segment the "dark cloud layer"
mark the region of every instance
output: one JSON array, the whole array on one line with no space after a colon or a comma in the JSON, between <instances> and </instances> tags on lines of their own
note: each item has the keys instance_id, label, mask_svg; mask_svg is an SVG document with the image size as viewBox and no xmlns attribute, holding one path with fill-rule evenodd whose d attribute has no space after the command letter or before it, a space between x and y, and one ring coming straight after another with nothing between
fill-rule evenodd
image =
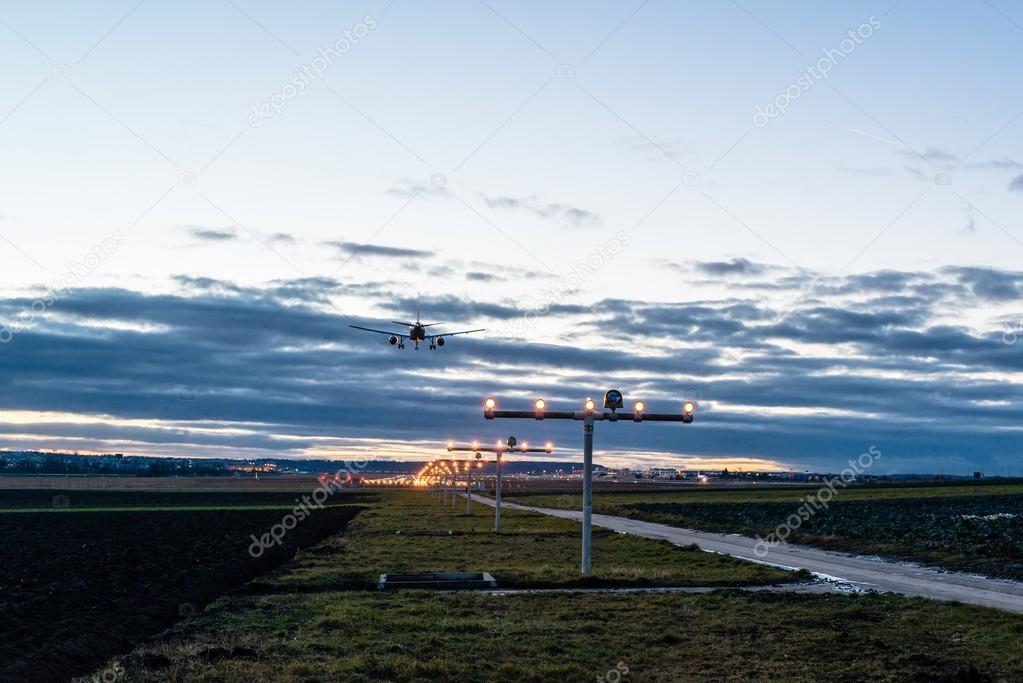
<instances>
[{"instance_id":1,"label":"dark cloud layer","mask_svg":"<svg viewBox=\"0 0 1023 683\"><path fill-rule=\"evenodd\" d=\"M217 228L195 225L185 226L185 229L192 237L203 241L218 242L231 241L237 239L237 231L232 227Z\"/></svg>"},{"instance_id":2,"label":"dark cloud layer","mask_svg":"<svg viewBox=\"0 0 1023 683\"><path fill-rule=\"evenodd\" d=\"M393 247L344 241L328 241L323 244L336 248L347 255L392 258L427 258L433 256L433 252L424 250L405 248Z\"/></svg>"},{"instance_id":3,"label":"dark cloud layer","mask_svg":"<svg viewBox=\"0 0 1023 683\"><path fill-rule=\"evenodd\" d=\"M955 322L955 311L992 303L1011 306L1020 300L1023 273L983 268L948 268L933 272L886 271L825 279L796 271L766 280L762 292L747 278L740 298L656 303L610 298L587 306L559 303L539 312L514 303L451 297L432 298L425 313L450 325L492 328L479 338L452 338L442 352L396 352L383 341L347 328L352 316L332 302L353 295L383 311L406 314L416 301L376 283L348 284L324 277L282 280L251 288L208 278L179 277L177 294L145 294L123 288L71 290L0 349L0 409L112 416L93 424L55 420L35 431L57 437L135 442L140 452L187 444L215 453L236 448L291 455L334 438L441 440L451 437L495 438L512 428L523 438L552 438L573 449L579 440L572 424L493 424L481 420L480 398L495 393L506 406L525 405L541 394L555 406L571 406L614 385L660 409L673 410L684 396L702 404L697 424L640 429L600 426L599 448L612 452L655 451L698 456L760 457L812 468L835 467L874 444L884 452L887 471L965 471L1015 463L1019 453L1022 387L1012 378L1023 369L1023 343L1009 344L1000 321L980 330ZM528 342L537 315L562 320L566 335L557 345ZM697 264L698 273L736 272L762 278L764 270L741 260ZM11 321L33 306L31 297L0 301L0 319ZM771 304L769 283L788 278L797 298ZM627 344L592 346L610 330ZM8 425L0 431L25 433L26 425Z\"/></svg>"},{"instance_id":4,"label":"dark cloud layer","mask_svg":"<svg viewBox=\"0 0 1023 683\"><path fill-rule=\"evenodd\" d=\"M755 263L743 258L737 258L730 261L719 261L703 262L696 264L696 270L705 274L715 276L738 275L758 275L763 273L768 269L762 264Z\"/></svg>"},{"instance_id":5,"label":"dark cloud layer","mask_svg":"<svg viewBox=\"0 0 1023 683\"><path fill-rule=\"evenodd\" d=\"M542 202L536 196L518 197L504 195L500 196L489 196L481 193L480 197L489 208L501 210L522 210L544 219L557 220L571 227L583 227L597 225L600 221L600 215L593 211L561 203L549 202Z\"/></svg>"}]
</instances>

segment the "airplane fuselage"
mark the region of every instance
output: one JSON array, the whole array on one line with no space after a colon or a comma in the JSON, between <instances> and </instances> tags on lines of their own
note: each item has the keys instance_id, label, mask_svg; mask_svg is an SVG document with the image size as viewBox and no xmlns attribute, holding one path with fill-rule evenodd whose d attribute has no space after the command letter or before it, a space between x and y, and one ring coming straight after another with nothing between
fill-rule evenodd
<instances>
[{"instance_id":1,"label":"airplane fuselage","mask_svg":"<svg viewBox=\"0 0 1023 683\"><path fill-rule=\"evenodd\" d=\"M409 339L414 342L417 343L425 341L425 327L421 324L417 322L417 323L409 327Z\"/></svg>"}]
</instances>

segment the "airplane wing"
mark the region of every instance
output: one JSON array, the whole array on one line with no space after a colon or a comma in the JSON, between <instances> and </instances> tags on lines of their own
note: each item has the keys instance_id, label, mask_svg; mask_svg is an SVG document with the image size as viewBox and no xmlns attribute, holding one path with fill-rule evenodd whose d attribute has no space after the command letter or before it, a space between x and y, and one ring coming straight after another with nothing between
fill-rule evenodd
<instances>
[{"instance_id":1,"label":"airplane wing","mask_svg":"<svg viewBox=\"0 0 1023 683\"><path fill-rule=\"evenodd\" d=\"M425 339L431 340L440 337L445 337L480 332L485 331L485 328L478 329L464 331L460 331L447 333L428 335L425 336Z\"/></svg>"},{"instance_id":2,"label":"airplane wing","mask_svg":"<svg viewBox=\"0 0 1023 683\"><path fill-rule=\"evenodd\" d=\"M408 337L407 333L405 334L389 331L375 329L353 325L349 325L349 327L360 330L366 331L398 337L403 339Z\"/></svg>"}]
</instances>

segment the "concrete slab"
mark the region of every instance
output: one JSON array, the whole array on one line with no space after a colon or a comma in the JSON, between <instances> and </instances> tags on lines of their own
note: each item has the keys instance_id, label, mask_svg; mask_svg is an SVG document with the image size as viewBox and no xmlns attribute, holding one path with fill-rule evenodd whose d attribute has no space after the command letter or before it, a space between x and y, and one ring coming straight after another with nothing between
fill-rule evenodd
<instances>
[{"instance_id":1,"label":"concrete slab","mask_svg":"<svg viewBox=\"0 0 1023 683\"><path fill-rule=\"evenodd\" d=\"M474 590L493 589L497 587L497 582L489 572L433 572L424 573L381 574L378 583L378 590L396 590L409 589L432 590Z\"/></svg>"}]
</instances>

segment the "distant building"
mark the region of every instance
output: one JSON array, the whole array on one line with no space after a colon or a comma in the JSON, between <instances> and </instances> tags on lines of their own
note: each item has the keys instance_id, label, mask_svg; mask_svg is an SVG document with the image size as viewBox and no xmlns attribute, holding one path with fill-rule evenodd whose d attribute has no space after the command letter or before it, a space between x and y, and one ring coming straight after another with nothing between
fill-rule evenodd
<instances>
[{"instance_id":1,"label":"distant building","mask_svg":"<svg viewBox=\"0 0 1023 683\"><path fill-rule=\"evenodd\" d=\"M650 478L663 479L675 479L678 475L678 470L674 468L652 467L648 471Z\"/></svg>"}]
</instances>

